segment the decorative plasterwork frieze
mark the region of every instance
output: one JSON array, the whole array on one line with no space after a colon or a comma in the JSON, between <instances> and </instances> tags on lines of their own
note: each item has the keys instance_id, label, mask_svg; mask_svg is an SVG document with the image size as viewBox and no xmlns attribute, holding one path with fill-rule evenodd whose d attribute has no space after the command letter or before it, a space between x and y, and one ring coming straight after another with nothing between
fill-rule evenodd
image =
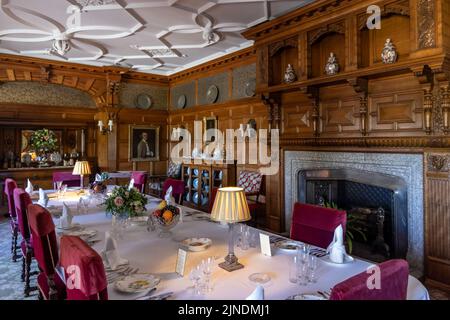
<instances>
[{"instance_id":1,"label":"decorative plasterwork frieze","mask_svg":"<svg viewBox=\"0 0 450 320\"><path fill-rule=\"evenodd\" d=\"M427 163L428 171L435 172L441 172L446 173L444 172L449 172L449 164L450 156L447 154L436 154L432 153L427 155Z\"/></svg>"}]
</instances>

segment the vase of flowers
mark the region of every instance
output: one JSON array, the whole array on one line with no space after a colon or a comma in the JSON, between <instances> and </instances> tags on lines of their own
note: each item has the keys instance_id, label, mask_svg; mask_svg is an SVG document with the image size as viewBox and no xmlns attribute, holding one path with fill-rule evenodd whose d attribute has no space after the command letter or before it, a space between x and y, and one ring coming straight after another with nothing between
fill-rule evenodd
<instances>
[{"instance_id":1,"label":"vase of flowers","mask_svg":"<svg viewBox=\"0 0 450 320\"><path fill-rule=\"evenodd\" d=\"M34 131L30 138L30 144L34 151L39 154L40 166L48 166L47 162L48 160L48 154L51 153L57 149L57 138L54 132L48 129L44 128L39 130Z\"/></svg>"},{"instance_id":2,"label":"vase of flowers","mask_svg":"<svg viewBox=\"0 0 450 320\"><path fill-rule=\"evenodd\" d=\"M114 188L111 194L106 199L104 204L106 205L106 212L112 214L112 225L113 233L117 234L121 237L124 229L128 227L131 218L145 215L146 211L147 198L135 188L130 189L126 186Z\"/></svg>"}]
</instances>

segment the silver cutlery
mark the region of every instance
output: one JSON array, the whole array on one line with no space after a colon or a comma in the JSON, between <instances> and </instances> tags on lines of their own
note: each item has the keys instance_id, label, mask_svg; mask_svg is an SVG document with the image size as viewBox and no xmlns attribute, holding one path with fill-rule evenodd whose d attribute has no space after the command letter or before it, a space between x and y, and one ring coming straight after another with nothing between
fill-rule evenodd
<instances>
[{"instance_id":1,"label":"silver cutlery","mask_svg":"<svg viewBox=\"0 0 450 320\"><path fill-rule=\"evenodd\" d=\"M167 292L169 293L165 293L157 295L151 296L145 299L146 300L164 300L168 298L173 295L173 292Z\"/></svg>"},{"instance_id":2,"label":"silver cutlery","mask_svg":"<svg viewBox=\"0 0 450 320\"><path fill-rule=\"evenodd\" d=\"M140 296L135 299L138 300L145 300L150 297L150 293L151 294L158 288L154 287L152 288L143 295Z\"/></svg>"}]
</instances>

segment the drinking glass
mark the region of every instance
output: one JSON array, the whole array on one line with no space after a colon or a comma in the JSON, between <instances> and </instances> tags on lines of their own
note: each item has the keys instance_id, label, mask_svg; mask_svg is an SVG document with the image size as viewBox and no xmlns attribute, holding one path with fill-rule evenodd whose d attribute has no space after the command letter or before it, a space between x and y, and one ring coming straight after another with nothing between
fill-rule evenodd
<instances>
[{"instance_id":1,"label":"drinking glass","mask_svg":"<svg viewBox=\"0 0 450 320\"><path fill-rule=\"evenodd\" d=\"M297 283L298 284L301 286L306 286L308 283L308 263L303 261L299 261L300 263L298 264Z\"/></svg>"},{"instance_id":2,"label":"drinking glass","mask_svg":"<svg viewBox=\"0 0 450 320\"><path fill-rule=\"evenodd\" d=\"M189 277L190 280L192 281L193 285L194 294L200 294L199 285L200 281L202 277L202 272L199 264L196 267L191 270Z\"/></svg>"},{"instance_id":3,"label":"drinking glass","mask_svg":"<svg viewBox=\"0 0 450 320\"><path fill-rule=\"evenodd\" d=\"M239 224L238 226L233 229L236 231L235 240L235 244L237 247L241 247L242 239L242 238L246 225L242 224Z\"/></svg>"},{"instance_id":4,"label":"drinking glass","mask_svg":"<svg viewBox=\"0 0 450 320\"><path fill-rule=\"evenodd\" d=\"M63 181L57 181L56 183L57 193L57 197L60 198L61 196L62 189L62 185Z\"/></svg>"},{"instance_id":5,"label":"drinking glass","mask_svg":"<svg viewBox=\"0 0 450 320\"><path fill-rule=\"evenodd\" d=\"M89 206L91 202L91 198L89 197L85 197L82 202L84 210L84 214L88 214L88 212Z\"/></svg>"},{"instance_id":6,"label":"drinking glass","mask_svg":"<svg viewBox=\"0 0 450 320\"><path fill-rule=\"evenodd\" d=\"M298 276L299 264L300 264L298 256L293 256L289 261L289 281L292 283L297 283L298 281Z\"/></svg>"},{"instance_id":7,"label":"drinking glass","mask_svg":"<svg viewBox=\"0 0 450 320\"><path fill-rule=\"evenodd\" d=\"M305 243L300 243L297 250L297 255L300 259L302 263L306 264L308 259L309 253L309 245L303 244Z\"/></svg>"},{"instance_id":8,"label":"drinking glass","mask_svg":"<svg viewBox=\"0 0 450 320\"><path fill-rule=\"evenodd\" d=\"M68 184L64 184L61 186L62 196L63 197L64 197L67 191L68 186L66 185Z\"/></svg>"},{"instance_id":9,"label":"drinking glass","mask_svg":"<svg viewBox=\"0 0 450 320\"><path fill-rule=\"evenodd\" d=\"M318 264L317 257L313 255L311 255L309 256L308 265L308 281L314 283L318 282L317 281L317 272Z\"/></svg>"},{"instance_id":10,"label":"drinking glass","mask_svg":"<svg viewBox=\"0 0 450 320\"><path fill-rule=\"evenodd\" d=\"M204 277L203 281L202 290L204 293L209 292L212 290L211 283L211 276L213 264L213 258L208 258L207 260L203 260L201 264L201 269L203 273Z\"/></svg>"},{"instance_id":11,"label":"drinking glass","mask_svg":"<svg viewBox=\"0 0 450 320\"><path fill-rule=\"evenodd\" d=\"M242 234L241 239L241 246L240 246L242 250L248 250L250 245L249 246L250 238L250 231L248 227L246 228L245 228Z\"/></svg>"}]
</instances>

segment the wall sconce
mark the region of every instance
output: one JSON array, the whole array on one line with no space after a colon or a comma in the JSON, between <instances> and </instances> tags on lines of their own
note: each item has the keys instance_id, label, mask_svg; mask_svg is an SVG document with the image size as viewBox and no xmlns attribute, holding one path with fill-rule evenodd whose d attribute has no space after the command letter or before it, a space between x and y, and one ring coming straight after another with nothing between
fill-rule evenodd
<instances>
[{"instance_id":1,"label":"wall sconce","mask_svg":"<svg viewBox=\"0 0 450 320\"><path fill-rule=\"evenodd\" d=\"M433 98L431 90L425 90L424 97L423 109L424 115L424 123L425 131L427 134L431 134L432 130L432 122L433 102Z\"/></svg>"},{"instance_id":2,"label":"wall sconce","mask_svg":"<svg viewBox=\"0 0 450 320\"><path fill-rule=\"evenodd\" d=\"M443 124L443 130L445 134L448 134L450 131L450 87L445 87L447 88L442 88L442 103L441 108L442 106Z\"/></svg>"},{"instance_id":3,"label":"wall sconce","mask_svg":"<svg viewBox=\"0 0 450 320\"><path fill-rule=\"evenodd\" d=\"M104 135L113 131L113 120L109 119L111 120L108 120L108 125L105 129L105 127L102 120L100 120L98 121L98 125L100 132Z\"/></svg>"}]
</instances>

